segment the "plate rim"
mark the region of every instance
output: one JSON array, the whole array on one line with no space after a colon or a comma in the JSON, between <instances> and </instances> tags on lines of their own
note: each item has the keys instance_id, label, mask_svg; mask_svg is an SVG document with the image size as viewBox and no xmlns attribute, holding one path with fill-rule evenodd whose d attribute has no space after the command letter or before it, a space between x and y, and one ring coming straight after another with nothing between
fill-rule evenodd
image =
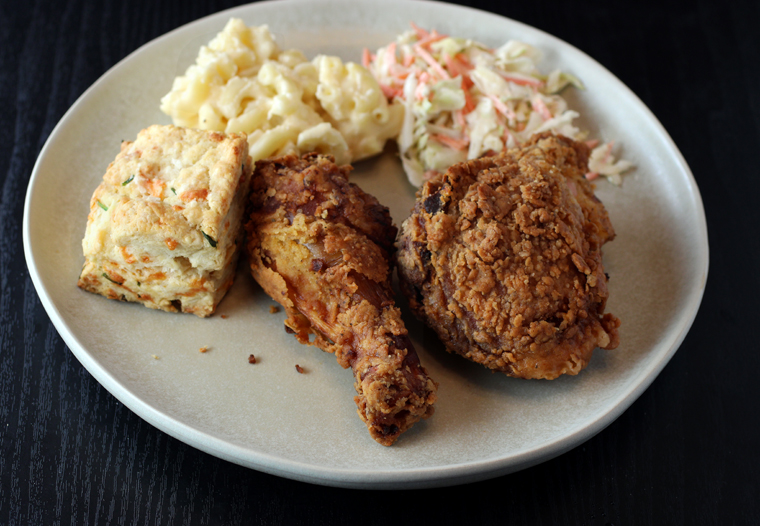
<instances>
[{"instance_id":1,"label":"plate rim","mask_svg":"<svg viewBox=\"0 0 760 526\"><path fill-rule=\"evenodd\" d=\"M572 45L542 30L499 14L470 7L427 0L395 0L390 4L399 5L406 3L425 5L431 8L472 11L500 19L504 22L517 25L550 41L550 45L560 45L577 53L607 75L629 96L654 126L687 179L698 218L695 228L698 232L700 287L689 294L689 301L678 311L679 332L670 336L667 349L658 360L650 361L641 373L642 380L616 398L594 421L571 430L552 441L514 455L432 467L366 471L358 469L326 468L242 447L214 436L153 407L122 384L87 351L65 322L58 307L48 293L34 257L30 227L34 188L41 176L40 166L58 134L78 110L113 71L179 32L187 31L214 18L222 19L257 10L265 6L303 4L308 5L349 3L373 8L377 5L371 0L267 0L231 8L208 15L178 27L141 45L107 70L77 98L51 131L37 157L28 183L23 210L22 238L26 263L35 289L51 321L70 350L95 380L135 414L155 427L185 443L219 458L256 470L304 482L347 488L384 489L441 487L487 479L521 470L556 457L586 441L603 430L621 415L653 382L681 345L696 318L705 291L709 269L709 248L705 210L696 180L681 152L658 119L633 91L596 60Z\"/></svg>"}]
</instances>

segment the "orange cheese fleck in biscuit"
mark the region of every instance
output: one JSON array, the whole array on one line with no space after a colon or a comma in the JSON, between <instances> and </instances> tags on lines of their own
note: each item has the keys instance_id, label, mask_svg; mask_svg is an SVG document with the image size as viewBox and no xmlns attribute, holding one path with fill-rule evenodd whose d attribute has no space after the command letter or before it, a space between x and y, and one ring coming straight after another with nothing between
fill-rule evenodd
<instances>
[{"instance_id":1,"label":"orange cheese fleck in biscuit","mask_svg":"<svg viewBox=\"0 0 760 526\"><path fill-rule=\"evenodd\" d=\"M166 279L166 274L163 272L158 271L160 272L156 272L152 273L145 278L146 283L147 282L158 281Z\"/></svg>"},{"instance_id":2,"label":"orange cheese fleck in biscuit","mask_svg":"<svg viewBox=\"0 0 760 526\"><path fill-rule=\"evenodd\" d=\"M160 198L163 193L164 187L165 189L165 184L162 180L158 179L150 179L147 183L148 188L151 196L155 197Z\"/></svg>"},{"instance_id":3,"label":"orange cheese fleck in biscuit","mask_svg":"<svg viewBox=\"0 0 760 526\"><path fill-rule=\"evenodd\" d=\"M126 264L132 264L136 262L135 258L128 251L125 246L120 246L119 249Z\"/></svg>"},{"instance_id":4,"label":"orange cheese fleck in biscuit","mask_svg":"<svg viewBox=\"0 0 760 526\"><path fill-rule=\"evenodd\" d=\"M110 281L115 284L121 285L124 281L124 278L118 274L110 270L105 270L103 277L104 277Z\"/></svg>"},{"instance_id":5,"label":"orange cheese fleck in biscuit","mask_svg":"<svg viewBox=\"0 0 760 526\"><path fill-rule=\"evenodd\" d=\"M196 190L189 190L182 193L179 197L183 202L188 202L194 200L205 200L208 195L208 189L198 189Z\"/></svg>"}]
</instances>

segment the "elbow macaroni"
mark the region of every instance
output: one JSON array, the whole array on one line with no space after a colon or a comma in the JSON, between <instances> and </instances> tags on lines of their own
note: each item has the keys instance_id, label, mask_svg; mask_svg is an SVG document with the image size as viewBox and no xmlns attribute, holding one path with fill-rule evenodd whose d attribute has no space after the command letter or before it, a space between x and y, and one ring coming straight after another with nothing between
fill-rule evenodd
<instances>
[{"instance_id":1,"label":"elbow macaroni","mask_svg":"<svg viewBox=\"0 0 760 526\"><path fill-rule=\"evenodd\" d=\"M176 78L171 91L161 99L161 110L172 118L175 125L187 127L228 132L246 132L250 148L250 154L254 160L290 153L306 153L314 151L333 155L338 163L344 164L380 153L386 141L399 133L403 116L403 108L399 102L388 103L377 82L367 69L355 63L344 63L337 57L319 55L310 62L297 50L280 51L267 26L248 27L239 19L233 18L207 46L202 46L195 64L190 66L184 75Z\"/></svg>"}]
</instances>

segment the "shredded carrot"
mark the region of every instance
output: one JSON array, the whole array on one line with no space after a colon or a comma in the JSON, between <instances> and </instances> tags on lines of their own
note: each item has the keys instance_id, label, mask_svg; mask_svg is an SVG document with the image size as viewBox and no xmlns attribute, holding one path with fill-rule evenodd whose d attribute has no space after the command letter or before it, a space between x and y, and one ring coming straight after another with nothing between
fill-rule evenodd
<instances>
[{"instance_id":1,"label":"shredded carrot","mask_svg":"<svg viewBox=\"0 0 760 526\"><path fill-rule=\"evenodd\" d=\"M465 110L457 110L453 112L454 121L464 130L465 129L466 129ZM464 96L467 96L467 94L465 91L466 95Z\"/></svg>"},{"instance_id":2,"label":"shredded carrot","mask_svg":"<svg viewBox=\"0 0 760 526\"><path fill-rule=\"evenodd\" d=\"M380 87L387 99L391 99L397 96L403 96L403 90L383 84L380 84Z\"/></svg>"},{"instance_id":3,"label":"shredded carrot","mask_svg":"<svg viewBox=\"0 0 760 526\"><path fill-rule=\"evenodd\" d=\"M536 88L543 87L545 83L539 79L535 79L528 77L519 76L514 74L510 74L503 72L499 70L495 70L501 77L508 81L519 85L530 86Z\"/></svg>"},{"instance_id":4,"label":"shredded carrot","mask_svg":"<svg viewBox=\"0 0 760 526\"><path fill-rule=\"evenodd\" d=\"M473 86L474 84L469 75L469 71L472 67L467 67L467 65L456 58L453 58L447 54L444 54L444 59L447 68L450 74L455 77L458 76L462 76L462 87L466 90Z\"/></svg>"},{"instance_id":5,"label":"shredded carrot","mask_svg":"<svg viewBox=\"0 0 760 526\"><path fill-rule=\"evenodd\" d=\"M426 98L424 92L424 88L427 84L430 79L430 75L424 71L420 73L418 80L418 84L415 90L415 97L420 100Z\"/></svg>"},{"instance_id":6,"label":"shredded carrot","mask_svg":"<svg viewBox=\"0 0 760 526\"><path fill-rule=\"evenodd\" d=\"M475 109L476 105L475 103L470 89L464 89L465 105L463 109L465 114L467 114L471 112Z\"/></svg>"},{"instance_id":7,"label":"shredded carrot","mask_svg":"<svg viewBox=\"0 0 760 526\"><path fill-rule=\"evenodd\" d=\"M548 108L542 99L537 95L530 101L533 107L539 114L544 120L548 120L552 118L552 115Z\"/></svg>"},{"instance_id":8,"label":"shredded carrot","mask_svg":"<svg viewBox=\"0 0 760 526\"><path fill-rule=\"evenodd\" d=\"M515 118L514 112L505 105L504 102L494 95L488 94L487 97L493 102L494 106L498 112L508 118Z\"/></svg>"},{"instance_id":9,"label":"shredded carrot","mask_svg":"<svg viewBox=\"0 0 760 526\"><path fill-rule=\"evenodd\" d=\"M473 65L466 54L460 52L455 56L456 60L463 64L468 70L474 69Z\"/></svg>"},{"instance_id":10,"label":"shredded carrot","mask_svg":"<svg viewBox=\"0 0 760 526\"><path fill-rule=\"evenodd\" d=\"M429 33L425 30L419 27L413 22L410 23L412 27L416 33L419 40L420 39L425 38Z\"/></svg>"},{"instance_id":11,"label":"shredded carrot","mask_svg":"<svg viewBox=\"0 0 760 526\"><path fill-rule=\"evenodd\" d=\"M460 139L455 138L444 134L433 134L431 138L453 149L458 150L462 150L466 148L469 144L469 139L465 137Z\"/></svg>"},{"instance_id":12,"label":"shredded carrot","mask_svg":"<svg viewBox=\"0 0 760 526\"><path fill-rule=\"evenodd\" d=\"M447 37L447 35L438 33L434 30L426 36L420 39L416 43L416 45L427 48L434 42L439 41Z\"/></svg>"},{"instance_id":13,"label":"shredded carrot","mask_svg":"<svg viewBox=\"0 0 760 526\"><path fill-rule=\"evenodd\" d=\"M373 55L370 53L369 49L365 47L363 50L362 57L362 64L365 68L369 68L370 64L371 63L373 59Z\"/></svg>"},{"instance_id":14,"label":"shredded carrot","mask_svg":"<svg viewBox=\"0 0 760 526\"><path fill-rule=\"evenodd\" d=\"M386 48L385 54L385 58L389 68L393 65L397 63L396 56L396 42L391 42Z\"/></svg>"},{"instance_id":15,"label":"shredded carrot","mask_svg":"<svg viewBox=\"0 0 760 526\"><path fill-rule=\"evenodd\" d=\"M398 62L397 55L395 49L395 43L391 43L386 50L386 61L389 74L395 79L402 80L406 78L409 74L408 68L403 66L402 64Z\"/></svg>"},{"instance_id":16,"label":"shredded carrot","mask_svg":"<svg viewBox=\"0 0 760 526\"><path fill-rule=\"evenodd\" d=\"M415 44L413 47L418 54L442 79L450 79L450 76L445 70L433 57L430 53L419 45Z\"/></svg>"}]
</instances>

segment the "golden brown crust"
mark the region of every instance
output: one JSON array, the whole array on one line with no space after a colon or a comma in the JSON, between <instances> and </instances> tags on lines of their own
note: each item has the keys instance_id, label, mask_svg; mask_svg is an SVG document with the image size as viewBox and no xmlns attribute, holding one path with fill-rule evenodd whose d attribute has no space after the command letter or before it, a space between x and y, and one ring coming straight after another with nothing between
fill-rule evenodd
<instances>
[{"instance_id":1,"label":"golden brown crust","mask_svg":"<svg viewBox=\"0 0 760 526\"><path fill-rule=\"evenodd\" d=\"M125 141L92 197L83 247L85 261L78 285L85 290L111 298L142 303L149 307L174 312L190 312L200 316L210 315L233 282L238 250L237 242L252 168L248 158L248 144L244 134L229 134L185 129L172 126L152 126L140 132L135 141Z\"/></svg>"},{"instance_id":2,"label":"golden brown crust","mask_svg":"<svg viewBox=\"0 0 760 526\"><path fill-rule=\"evenodd\" d=\"M257 162L252 184L250 221L246 225L248 236L247 248L254 278L270 296L284 306L288 315L285 326L302 344L312 344L334 354L343 368L351 367L354 374L358 412L375 440L384 445L390 445L415 422L432 414L437 388L420 363L392 297L389 260L396 232L386 208L347 180L348 167L337 167L329 156L308 155L303 157L288 156L273 160Z\"/></svg>"},{"instance_id":3,"label":"golden brown crust","mask_svg":"<svg viewBox=\"0 0 760 526\"><path fill-rule=\"evenodd\" d=\"M562 374L576 374L587 365L595 346L613 350L618 344L618 319L604 311L608 295L607 280L602 264L601 247L615 235L604 207L593 194L593 187L585 178L589 151L585 145L564 137L547 134L536 136L522 148L460 164L427 182L421 189L412 215L403 223L397 256L400 281L414 313L436 331L448 350L514 377L554 379Z\"/></svg>"}]
</instances>

